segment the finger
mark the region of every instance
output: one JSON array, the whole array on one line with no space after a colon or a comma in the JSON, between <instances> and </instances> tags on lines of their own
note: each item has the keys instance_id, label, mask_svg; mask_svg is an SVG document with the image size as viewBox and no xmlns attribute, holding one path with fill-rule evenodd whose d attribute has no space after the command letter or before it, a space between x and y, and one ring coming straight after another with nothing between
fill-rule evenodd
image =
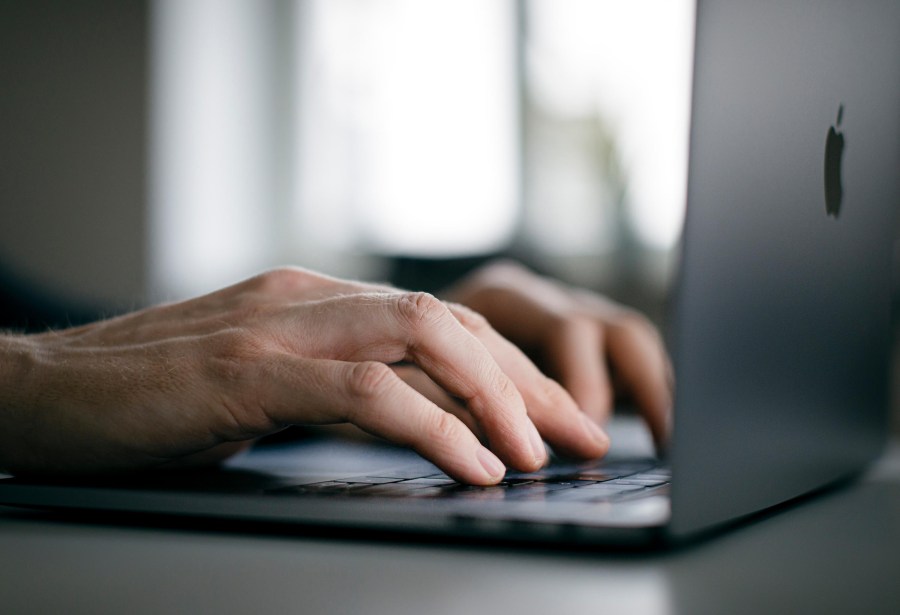
<instances>
[{"instance_id":1,"label":"finger","mask_svg":"<svg viewBox=\"0 0 900 615\"><path fill-rule=\"evenodd\" d=\"M563 384L585 413L602 425L612 412L613 390L608 373L603 350L602 327L597 321L619 311L615 305L598 297L586 305L591 315L586 317L576 304L577 293L517 267L495 266L484 273L492 279L483 292L461 292L474 302L474 308L484 312L500 334L525 348L533 348L545 361L548 372Z\"/></svg>"},{"instance_id":2,"label":"finger","mask_svg":"<svg viewBox=\"0 0 900 615\"><path fill-rule=\"evenodd\" d=\"M273 421L283 424L350 422L370 433L415 450L455 479L470 484L486 485L498 482L505 474L505 467L456 417L443 411L410 388L385 364L377 362L352 363L339 361L305 359L286 354L268 362L262 375L266 378L265 397L259 400Z\"/></svg>"},{"instance_id":3,"label":"finger","mask_svg":"<svg viewBox=\"0 0 900 615\"><path fill-rule=\"evenodd\" d=\"M400 378L407 384L420 394L443 410L457 416L465 425L471 431L481 440L487 440L476 420L458 400L449 395L421 370L417 367L409 364L391 365Z\"/></svg>"},{"instance_id":4,"label":"finger","mask_svg":"<svg viewBox=\"0 0 900 615\"><path fill-rule=\"evenodd\" d=\"M599 324L588 318L574 316L561 318L557 325L548 329L548 334L545 339L545 356L548 363L550 372L556 376L586 414L598 424L605 424L612 412L614 394L604 354L603 330Z\"/></svg>"},{"instance_id":5,"label":"finger","mask_svg":"<svg viewBox=\"0 0 900 615\"><path fill-rule=\"evenodd\" d=\"M543 374L519 348L504 338L492 328L484 317L463 306L450 304L450 308L457 320L478 338L497 361L503 370L512 380L522 395L529 415L541 434L557 452L567 456L591 458L600 457L608 451L609 439L599 426L586 416L563 387Z\"/></svg>"},{"instance_id":6,"label":"finger","mask_svg":"<svg viewBox=\"0 0 900 615\"><path fill-rule=\"evenodd\" d=\"M607 347L609 358L615 370L623 391L633 399L644 417L658 447L664 448L668 440L671 421L672 391L671 367L661 339L653 326L642 317L630 313L607 326Z\"/></svg>"},{"instance_id":7,"label":"finger","mask_svg":"<svg viewBox=\"0 0 900 615\"><path fill-rule=\"evenodd\" d=\"M313 351L318 357L352 361L377 361L388 363L407 361L414 363L448 393L460 399L478 422L488 439L491 448L506 462L520 469L531 470L538 468L546 461L546 452L537 430L527 415L524 402L512 381L503 372L483 345L459 324L443 303L427 293L383 293L343 297L307 306L298 317L303 321L294 323L290 330L306 332L300 351Z\"/></svg>"}]
</instances>

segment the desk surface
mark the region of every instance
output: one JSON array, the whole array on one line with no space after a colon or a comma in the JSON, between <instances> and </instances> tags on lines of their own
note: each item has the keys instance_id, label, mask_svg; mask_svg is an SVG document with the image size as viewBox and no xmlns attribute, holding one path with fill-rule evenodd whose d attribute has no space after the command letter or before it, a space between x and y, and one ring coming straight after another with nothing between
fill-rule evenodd
<instances>
[{"instance_id":1,"label":"desk surface","mask_svg":"<svg viewBox=\"0 0 900 615\"><path fill-rule=\"evenodd\" d=\"M703 542L676 551L650 554L579 553L323 539L242 533L239 525L231 532L207 531L193 527L143 527L98 525L67 518L0 507L0 611L7 613L234 613L238 612L309 613L578 613L587 612L688 614L709 613L900 613L900 442L894 442L881 462L857 482L800 503Z\"/></svg>"}]
</instances>

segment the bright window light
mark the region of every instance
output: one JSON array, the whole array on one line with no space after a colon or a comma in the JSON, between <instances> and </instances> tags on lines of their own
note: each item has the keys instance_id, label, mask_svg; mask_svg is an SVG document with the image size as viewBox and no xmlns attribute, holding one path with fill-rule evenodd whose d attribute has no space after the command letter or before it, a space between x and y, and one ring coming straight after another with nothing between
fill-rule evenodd
<instances>
[{"instance_id":1,"label":"bright window light","mask_svg":"<svg viewBox=\"0 0 900 615\"><path fill-rule=\"evenodd\" d=\"M657 251L671 248L681 234L686 188L694 8L693 0L529 0L527 24L527 84L533 107L529 149L532 164L527 168L531 188L527 227L531 237L550 252L610 250L629 227L640 245Z\"/></svg>"},{"instance_id":2,"label":"bright window light","mask_svg":"<svg viewBox=\"0 0 900 615\"><path fill-rule=\"evenodd\" d=\"M298 235L334 246L361 247L378 253L426 256L468 255L502 249L514 231L518 210L515 21L512 2L473 0L308 0L298 13L297 145L295 183Z\"/></svg>"},{"instance_id":3,"label":"bright window light","mask_svg":"<svg viewBox=\"0 0 900 615\"><path fill-rule=\"evenodd\" d=\"M151 204L151 279L155 298L181 297L217 287L258 270L264 262L270 242L268 205L271 199L272 150L268 125L270 59L268 52L269 4L232 0L158 0L152 4L153 45L150 196Z\"/></svg>"}]
</instances>

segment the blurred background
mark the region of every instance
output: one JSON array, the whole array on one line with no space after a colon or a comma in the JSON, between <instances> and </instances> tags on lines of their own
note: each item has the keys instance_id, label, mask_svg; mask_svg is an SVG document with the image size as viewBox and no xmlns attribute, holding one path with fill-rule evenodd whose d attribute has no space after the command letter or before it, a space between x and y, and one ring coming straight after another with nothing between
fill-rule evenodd
<instances>
[{"instance_id":1,"label":"blurred background","mask_svg":"<svg viewBox=\"0 0 900 615\"><path fill-rule=\"evenodd\" d=\"M0 255L5 266L51 292L112 310L205 292L277 264L294 263L342 276L384 279L433 289L458 272L492 255L513 255L563 279L616 294L658 315L681 225L684 203L693 7L687 0L492 0L186 0L66 2L39 0L4 2L0 10L3 148L0 175L6 223L0 231Z\"/></svg>"},{"instance_id":2,"label":"blurred background","mask_svg":"<svg viewBox=\"0 0 900 615\"><path fill-rule=\"evenodd\" d=\"M6 0L0 6L0 272L27 292L80 306L85 318L206 292L278 264L297 264L340 276L391 281L402 286L435 291L473 266L496 256L512 256L547 274L603 292L643 310L664 327L665 301L676 259L685 201L694 6L690 0L440 0Z\"/></svg>"}]
</instances>

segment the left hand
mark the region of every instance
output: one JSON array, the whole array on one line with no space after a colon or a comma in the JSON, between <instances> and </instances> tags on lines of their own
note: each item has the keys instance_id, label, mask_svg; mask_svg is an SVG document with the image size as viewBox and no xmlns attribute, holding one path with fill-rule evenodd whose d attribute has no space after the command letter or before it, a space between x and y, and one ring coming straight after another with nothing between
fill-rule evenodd
<instances>
[{"instance_id":1,"label":"left hand","mask_svg":"<svg viewBox=\"0 0 900 615\"><path fill-rule=\"evenodd\" d=\"M615 397L626 397L635 403L649 427L658 448L665 449L669 438L674 380L672 368L660 335L648 319L639 313L586 290L567 287L559 282L539 276L517 264L503 262L488 265L472 274L448 291L446 297L474 309L486 318L497 332L526 351L547 374L561 383L586 415L599 425L604 425L612 413Z\"/></svg>"}]
</instances>

